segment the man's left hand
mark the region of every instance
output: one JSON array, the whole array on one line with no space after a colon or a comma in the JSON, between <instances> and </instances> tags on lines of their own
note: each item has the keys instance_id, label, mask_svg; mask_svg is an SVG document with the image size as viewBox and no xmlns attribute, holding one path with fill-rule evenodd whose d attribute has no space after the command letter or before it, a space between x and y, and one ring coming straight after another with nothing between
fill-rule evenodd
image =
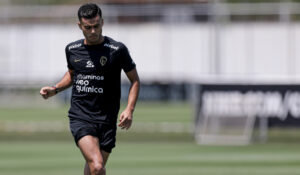
<instances>
[{"instance_id":1,"label":"man's left hand","mask_svg":"<svg viewBox=\"0 0 300 175\"><path fill-rule=\"evenodd\" d=\"M131 126L132 122L132 112L130 110L126 109L121 113L119 122L118 126L122 128L120 129L124 129L128 130Z\"/></svg>"}]
</instances>

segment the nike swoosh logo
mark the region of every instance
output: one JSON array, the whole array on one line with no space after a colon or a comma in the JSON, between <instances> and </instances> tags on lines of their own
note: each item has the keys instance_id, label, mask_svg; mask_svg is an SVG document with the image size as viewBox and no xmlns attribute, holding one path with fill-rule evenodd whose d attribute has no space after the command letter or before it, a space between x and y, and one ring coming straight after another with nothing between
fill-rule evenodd
<instances>
[{"instance_id":1,"label":"nike swoosh logo","mask_svg":"<svg viewBox=\"0 0 300 175\"><path fill-rule=\"evenodd\" d=\"M74 59L74 62L78 62L82 60L80 59Z\"/></svg>"}]
</instances>

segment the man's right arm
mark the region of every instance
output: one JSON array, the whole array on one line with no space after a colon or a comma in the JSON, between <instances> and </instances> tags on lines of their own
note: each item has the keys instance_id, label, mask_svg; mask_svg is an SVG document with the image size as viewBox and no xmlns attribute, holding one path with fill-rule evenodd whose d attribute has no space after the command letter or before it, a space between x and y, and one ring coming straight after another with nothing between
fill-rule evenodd
<instances>
[{"instance_id":1,"label":"man's right arm","mask_svg":"<svg viewBox=\"0 0 300 175\"><path fill-rule=\"evenodd\" d=\"M73 70L71 70L69 69L65 74L63 78L54 86L51 87L51 86L42 87L40 91L40 93L44 99L48 99L48 98L57 94L57 93L62 91L68 88L72 85L73 81Z\"/></svg>"}]
</instances>

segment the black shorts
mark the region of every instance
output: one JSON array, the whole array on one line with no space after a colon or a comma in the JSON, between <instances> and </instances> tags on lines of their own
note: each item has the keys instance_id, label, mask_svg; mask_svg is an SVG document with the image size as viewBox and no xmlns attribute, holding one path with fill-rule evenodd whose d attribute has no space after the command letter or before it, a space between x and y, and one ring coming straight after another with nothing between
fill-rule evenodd
<instances>
[{"instance_id":1,"label":"black shorts","mask_svg":"<svg viewBox=\"0 0 300 175\"><path fill-rule=\"evenodd\" d=\"M78 141L83 137L87 135L91 135L96 137L99 139L100 149L106 152L111 153L112 149L115 147L116 137L116 129L117 131L116 125L113 126L105 124L97 123L93 123L86 121L78 119L70 118L70 129L77 145L78 145Z\"/></svg>"}]
</instances>

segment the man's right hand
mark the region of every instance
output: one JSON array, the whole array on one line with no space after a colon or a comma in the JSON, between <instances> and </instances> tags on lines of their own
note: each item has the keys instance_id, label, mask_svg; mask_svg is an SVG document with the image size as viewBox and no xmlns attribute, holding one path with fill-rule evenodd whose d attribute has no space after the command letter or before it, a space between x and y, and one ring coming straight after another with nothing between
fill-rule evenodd
<instances>
[{"instance_id":1,"label":"man's right hand","mask_svg":"<svg viewBox=\"0 0 300 175\"><path fill-rule=\"evenodd\" d=\"M41 88L40 92L41 96L45 99L47 99L52 96L56 95L55 89L57 88L53 87L50 87L49 86Z\"/></svg>"}]
</instances>

